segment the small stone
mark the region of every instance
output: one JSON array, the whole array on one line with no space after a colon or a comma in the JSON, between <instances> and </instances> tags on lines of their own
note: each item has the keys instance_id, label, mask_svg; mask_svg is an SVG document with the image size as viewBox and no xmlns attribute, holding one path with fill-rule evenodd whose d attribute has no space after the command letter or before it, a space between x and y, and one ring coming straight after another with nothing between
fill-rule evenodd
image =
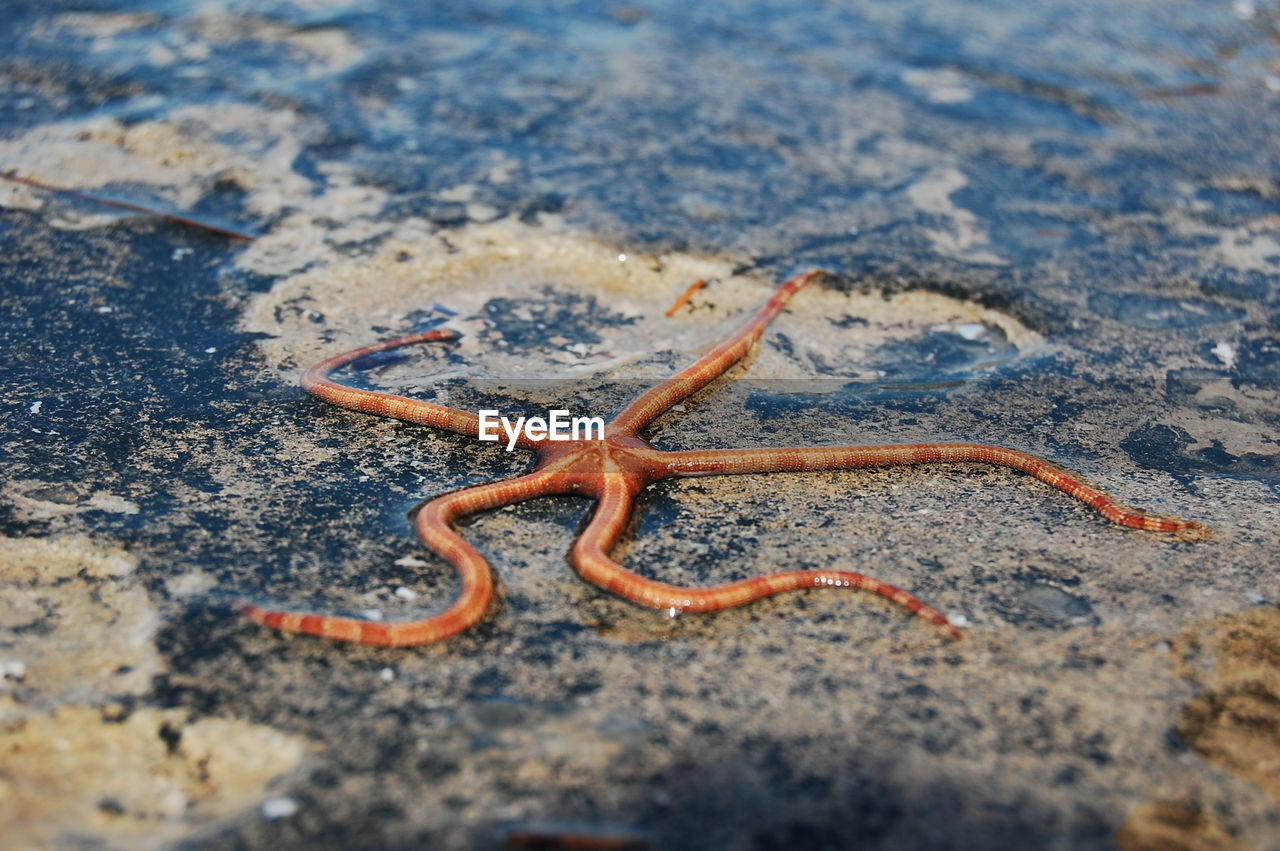
<instances>
[{"instance_id":1,"label":"small stone","mask_svg":"<svg viewBox=\"0 0 1280 851\"><path fill-rule=\"evenodd\" d=\"M261 806L263 817L269 820L292 817L298 810L298 804L295 799L287 797L274 797L264 801Z\"/></svg>"},{"instance_id":2,"label":"small stone","mask_svg":"<svg viewBox=\"0 0 1280 851\"><path fill-rule=\"evenodd\" d=\"M394 561L393 565L404 567L428 567L427 562L414 556L405 556ZM362 477L366 481L368 477Z\"/></svg>"},{"instance_id":3,"label":"small stone","mask_svg":"<svg viewBox=\"0 0 1280 851\"><path fill-rule=\"evenodd\" d=\"M986 335L987 331L986 326L980 323L968 323L960 325L956 329L956 333L964 339L968 341L975 341Z\"/></svg>"},{"instance_id":4,"label":"small stone","mask_svg":"<svg viewBox=\"0 0 1280 851\"><path fill-rule=\"evenodd\" d=\"M42 401L36 401L31 404L29 410L30 414L36 415L40 414L43 403Z\"/></svg>"},{"instance_id":5,"label":"small stone","mask_svg":"<svg viewBox=\"0 0 1280 851\"><path fill-rule=\"evenodd\" d=\"M394 594L397 598L408 601L415 600L418 596L417 592L405 586L400 586L395 589Z\"/></svg>"},{"instance_id":6,"label":"small stone","mask_svg":"<svg viewBox=\"0 0 1280 851\"><path fill-rule=\"evenodd\" d=\"M385 683L390 683L394 680L396 675L394 669L387 667L389 668L384 668L379 671L379 678Z\"/></svg>"},{"instance_id":7,"label":"small stone","mask_svg":"<svg viewBox=\"0 0 1280 851\"><path fill-rule=\"evenodd\" d=\"M970 626L970 619L965 615L961 613L957 613L953 612L946 615L946 619L949 624L958 628L964 628Z\"/></svg>"},{"instance_id":8,"label":"small stone","mask_svg":"<svg viewBox=\"0 0 1280 851\"><path fill-rule=\"evenodd\" d=\"M24 679L26 674L26 666L24 662L20 660L0 660L0 679L20 681Z\"/></svg>"},{"instance_id":9,"label":"small stone","mask_svg":"<svg viewBox=\"0 0 1280 851\"><path fill-rule=\"evenodd\" d=\"M1040 614L1056 622L1068 622L1074 619L1091 616L1093 612L1092 606L1083 598L1065 591L1052 585L1037 582L1020 594L1022 600Z\"/></svg>"}]
</instances>

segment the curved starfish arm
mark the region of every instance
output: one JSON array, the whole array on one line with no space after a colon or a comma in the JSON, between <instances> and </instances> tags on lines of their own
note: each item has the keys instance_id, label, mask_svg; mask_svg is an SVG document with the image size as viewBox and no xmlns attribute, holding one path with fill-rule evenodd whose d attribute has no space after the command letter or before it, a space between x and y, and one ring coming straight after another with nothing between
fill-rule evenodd
<instances>
[{"instance_id":1,"label":"curved starfish arm","mask_svg":"<svg viewBox=\"0 0 1280 851\"><path fill-rule=\"evenodd\" d=\"M670 476L701 476L780 472L794 472L937 463L976 462L1008 467L1027 473L1088 505L1109 521L1127 527L1174 534L1184 540L1199 540L1209 536L1209 529L1198 522L1149 514L1119 503L1104 493L1086 484L1078 477L1036 456L1010 449L979 444L946 443L866 446L723 450L700 450L665 453Z\"/></svg>"},{"instance_id":2,"label":"curved starfish arm","mask_svg":"<svg viewBox=\"0 0 1280 851\"><path fill-rule=\"evenodd\" d=\"M764 329L781 311L794 294L815 278L828 273L823 270L812 270L792 277L779 286L772 297L738 330L696 361L634 399L608 424L612 431L634 434L648 425L669 408L697 392L720 376L727 369L746 355L763 333Z\"/></svg>"},{"instance_id":3,"label":"curved starfish arm","mask_svg":"<svg viewBox=\"0 0 1280 851\"><path fill-rule=\"evenodd\" d=\"M572 553L572 562L582 578L603 589L642 606L668 611L705 613L741 606L761 598L799 589L827 587L861 589L884 597L940 627L952 638L959 639L963 634L941 614L908 592L863 574L851 571L815 570L785 571L704 588L681 587L647 579L628 570L609 556L610 551L620 538L632 509L634 497L625 484L605 484L594 515L575 543Z\"/></svg>"},{"instance_id":4,"label":"curved starfish arm","mask_svg":"<svg viewBox=\"0 0 1280 851\"><path fill-rule=\"evenodd\" d=\"M483 618L493 599L494 588L491 568L483 556L457 533L452 524L459 517L546 494L549 476L541 474L532 474L513 479L469 488L444 495L423 505L417 514L416 529L426 546L454 567L462 581L462 589L457 599L442 612L422 619L393 623L381 623L352 618L270 610L247 604L241 604L241 611L252 620L272 628L357 643L382 646L412 646L439 641L464 631Z\"/></svg>"},{"instance_id":5,"label":"curved starfish arm","mask_svg":"<svg viewBox=\"0 0 1280 851\"><path fill-rule=\"evenodd\" d=\"M301 386L310 394L339 407L447 430L473 437L479 436L479 420L477 415L440 405L393 394L357 389L337 383L329 377L331 373L365 356L417 343L456 340L461 334L450 329L436 329L375 343L331 357L308 369L301 379ZM515 444L523 448L532 449L537 445L520 433Z\"/></svg>"}]
</instances>

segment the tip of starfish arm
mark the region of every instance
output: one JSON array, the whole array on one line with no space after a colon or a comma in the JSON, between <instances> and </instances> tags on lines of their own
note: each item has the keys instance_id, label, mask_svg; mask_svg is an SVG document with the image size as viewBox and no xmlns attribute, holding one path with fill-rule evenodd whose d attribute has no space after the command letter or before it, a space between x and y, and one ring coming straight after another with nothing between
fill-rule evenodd
<instances>
[{"instance_id":1,"label":"tip of starfish arm","mask_svg":"<svg viewBox=\"0 0 1280 851\"><path fill-rule=\"evenodd\" d=\"M1174 535L1177 540L1185 542L1193 542L1207 540L1213 538L1214 534L1211 528L1196 521L1188 521L1185 526L1175 531Z\"/></svg>"}]
</instances>

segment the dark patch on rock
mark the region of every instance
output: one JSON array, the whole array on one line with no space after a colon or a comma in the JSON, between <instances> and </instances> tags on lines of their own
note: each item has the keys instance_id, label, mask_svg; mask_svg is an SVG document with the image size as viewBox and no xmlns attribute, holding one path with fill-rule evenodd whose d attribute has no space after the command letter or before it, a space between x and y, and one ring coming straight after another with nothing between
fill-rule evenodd
<instances>
[{"instance_id":1,"label":"dark patch on rock","mask_svg":"<svg viewBox=\"0 0 1280 851\"><path fill-rule=\"evenodd\" d=\"M541 296L525 299L495 298L485 304L483 314L487 328L479 334L482 339L510 347L514 350L542 350L559 348L563 345L549 342L548 337L561 336L577 343L598 344L602 339L596 331L602 327L627 325L635 322L635 317L629 317L605 307L593 296L584 298L571 293L560 293L550 286L540 287Z\"/></svg>"},{"instance_id":2,"label":"dark patch on rock","mask_svg":"<svg viewBox=\"0 0 1280 851\"><path fill-rule=\"evenodd\" d=\"M1213 440L1209 446L1196 449L1191 448L1196 441L1188 432L1176 426L1153 423L1130 432L1120 444L1133 461L1144 467L1163 469L1183 475L1214 474L1273 481L1280 477L1280 457L1251 453L1237 456L1226 451L1220 442Z\"/></svg>"}]
</instances>

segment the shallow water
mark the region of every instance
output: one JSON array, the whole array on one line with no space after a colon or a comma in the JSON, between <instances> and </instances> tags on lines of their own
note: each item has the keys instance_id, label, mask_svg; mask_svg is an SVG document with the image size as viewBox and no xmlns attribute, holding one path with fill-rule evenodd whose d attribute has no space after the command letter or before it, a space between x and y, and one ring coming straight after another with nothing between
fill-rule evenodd
<instances>
[{"instance_id":1,"label":"shallow water","mask_svg":"<svg viewBox=\"0 0 1280 851\"><path fill-rule=\"evenodd\" d=\"M1280 841L1275 784L1249 766L1275 745L1230 725L1231 711L1274 727L1276 598L1280 317L1280 11L1274 3L354 3L0 3L0 171L253 234L252 243L68 195L0 181L0 340L5 346L0 503L0 739L28 756L0 772L0 829L38 845L101 841L116 847L514 847L550 836L658 847L1143 847L1213 841L1265 848ZM296 388L306 365L374 339L440 325L462 332L460 342L358 364L348 380L457 404L569 405L604 415L726 334L787 274L819 265L837 274L799 295L766 335L748 371L658 421L651 437L662 448L980 440L1045 455L1136 506L1206 522L1216 537L1193 545L1112 527L1056 491L1005 471L963 466L664 482L649 489L622 559L642 575L703 584L793 567L859 569L909 589L970 627L957 646L877 599L814 591L714 616L671 618L625 604L581 582L563 561L589 502L546 498L489 513L464 528L501 576L503 605L464 636L425 649L384 651L281 636L238 619L233 598L401 618L442 607L457 591L454 575L414 541L407 518L425 498L524 471L527 454L325 407ZM79 758L114 748L143 755L114 767ZM664 311L697 278L710 282L671 318ZM1259 704L1226 712L1247 680Z\"/></svg>"}]
</instances>

